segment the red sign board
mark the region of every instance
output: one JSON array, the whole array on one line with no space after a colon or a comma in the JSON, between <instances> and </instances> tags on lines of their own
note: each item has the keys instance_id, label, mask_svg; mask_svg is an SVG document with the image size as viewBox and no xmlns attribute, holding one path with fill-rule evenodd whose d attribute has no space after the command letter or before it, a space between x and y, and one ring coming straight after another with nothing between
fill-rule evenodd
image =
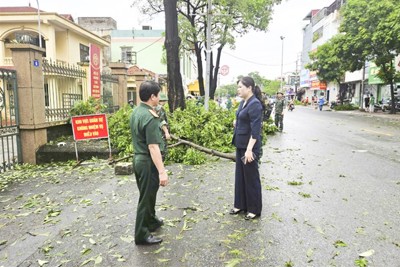
<instances>
[{"instance_id":1,"label":"red sign board","mask_svg":"<svg viewBox=\"0 0 400 267\"><path fill-rule=\"evenodd\" d=\"M73 133L75 141L90 139L95 139L108 138L109 135L108 130L107 119L105 114L97 114L93 115L75 116L71 118Z\"/></svg>"},{"instance_id":2,"label":"red sign board","mask_svg":"<svg viewBox=\"0 0 400 267\"><path fill-rule=\"evenodd\" d=\"M311 89L314 90L325 90L327 89L327 85L326 82L317 80L315 80L311 82Z\"/></svg>"},{"instance_id":3,"label":"red sign board","mask_svg":"<svg viewBox=\"0 0 400 267\"><path fill-rule=\"evenodd\" d=\"M101 85L100 78L100 49L97 45L90 44L90 65L91 85L91 96L95 98L99 98L101 97L101 93L100 86Z\"/></svg>"}]
</instances>

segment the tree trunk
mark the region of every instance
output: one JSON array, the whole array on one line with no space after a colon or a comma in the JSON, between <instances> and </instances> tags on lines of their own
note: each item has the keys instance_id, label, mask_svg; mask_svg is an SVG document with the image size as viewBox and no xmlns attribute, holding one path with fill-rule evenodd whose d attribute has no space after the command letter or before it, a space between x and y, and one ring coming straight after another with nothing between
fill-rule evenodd
<instances>
[{"instance_id":1,"label":"tree trunk","mask_svg":"<svg viewBox=\"0 0 400 267\"><path fill-rule=\"evenodd\" d=\"M213 74L211 82L210 91L210 99L213 99L215 95L216 90L218 85L218 79L220 64L221 55L224 44L222 44L218 47L217 52L217 56L215 66L213 70Z\"/></svg>"},{"instance_id":2,"label":"tree trunk","mask_svg":"<svg viewBox=\"0 0 400 267\"><path fill-rule=\"evenodd\" d=\"M168 97L169 109L171 113L178 108L185 109L185 100L182 79L180 71L179 50L181 40L179 37L178 27L177 6L177 0L164 0L165 20L165 27L166 31L165 44L167 60L167 70L168 78L167 76Z\"/></svg>"},{"instance_id":3,"label":"tree trunk","mask_svg":"<svg viewBox=\"0 0 400 267\"><path fill-rule=\"evenodd\" d=\"M200 96L204 96L205 94L204 80L203 73L203 66L202 61L201 50L197 41L195 44L195 51L197 62L198 81L199 85Z\"/></svg>"}]
</instances>

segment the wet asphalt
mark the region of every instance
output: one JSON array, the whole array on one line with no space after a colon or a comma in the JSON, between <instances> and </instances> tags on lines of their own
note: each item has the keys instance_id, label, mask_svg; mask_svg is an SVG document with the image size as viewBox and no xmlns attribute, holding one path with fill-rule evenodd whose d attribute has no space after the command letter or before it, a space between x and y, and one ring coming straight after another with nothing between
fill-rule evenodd
<instances>
[{"instance_id":1,"label":"wet asphalt","mask_svg":"<svg viewBox=\"0 0 400 267\"><path fill-rule=\"evenodd\" d=\"M86 162L74 169L70 166L49 166L21 172L13 171L13 175L24 177L0 194L0 266L178 266L353 266L364 252L369 266L400 266L400 173L400 120L393 117L346 112L318 111L310 108L296 107L295 111L286 113L284 131L268 138L260 167L263 191L263 214L258 220L246 221L241 214L234 216L227 214L233 203L234 162L217 158L201 166L169 165L170 185L159 190L156 213L165 219L165 225L154 233L165 240L159 246L135 246L133 237L138 192L134 176L116 176L112 167L102 160Z\"/></svg>"}]
</instances>

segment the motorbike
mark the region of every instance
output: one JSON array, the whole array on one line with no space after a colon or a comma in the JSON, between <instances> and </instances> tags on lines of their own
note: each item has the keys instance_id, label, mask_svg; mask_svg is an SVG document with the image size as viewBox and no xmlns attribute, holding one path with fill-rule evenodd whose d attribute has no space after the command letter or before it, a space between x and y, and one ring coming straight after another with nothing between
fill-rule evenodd
<instances>
[{"instance_id":1,"label":"motorbike","mask_svg":"<svg viewBox=\"0 0 400 267\"><path fill-rule=\"evenodd\" d=\"M382 110L383 112L388 111L390 111L392 107L392 103L391 99L387 99L386 101L382 101ZM400 111L400 98L395 98L395 109L396 111Z\"/></svg>"}]
</instances>

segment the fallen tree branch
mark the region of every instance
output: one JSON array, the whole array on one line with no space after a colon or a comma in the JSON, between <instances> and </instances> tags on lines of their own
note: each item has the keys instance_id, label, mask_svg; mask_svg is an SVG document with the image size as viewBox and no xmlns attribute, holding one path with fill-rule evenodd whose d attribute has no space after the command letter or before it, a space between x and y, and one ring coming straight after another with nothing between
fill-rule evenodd
<instances>
[{"instance_id":1,"label":"fallen tree branch","mask_svg":"<svg viewBox=\"0 0 400 267\"><path fill-rule=\"evenodd\" d=\"M179 142L169 145L168 144L168 148L177 147L175 146L183 145L187 145L205 153L234 161L236 161L236 157L235 154L231 153L225 153L221 152L201 146L189 141L182 139L179 138L173 135L171 135L172 139L173 139ZM133 157L133 153L129 155L118 159L114 159L110 161L109 162L110 165L130 158Z\"/></svg>"},{"instance_id":2,"label":"fallen tree branch","mask_svg":"<svg viewBox=\"0 0 400 267\"><path fill-rule=\"evenodd\" d=\"M200 151L223 158L233 160L231 161L236 161L236 157L235 154L229 153L225 153L221 152L211 149L201 146L189 141L182 139L179 138L173 135L170 136L173 138L173 139L178 141L177 143L167 147L170 147L180 145L182 144L191 146L192 147Z\"/></svg>"}]
</instances>

